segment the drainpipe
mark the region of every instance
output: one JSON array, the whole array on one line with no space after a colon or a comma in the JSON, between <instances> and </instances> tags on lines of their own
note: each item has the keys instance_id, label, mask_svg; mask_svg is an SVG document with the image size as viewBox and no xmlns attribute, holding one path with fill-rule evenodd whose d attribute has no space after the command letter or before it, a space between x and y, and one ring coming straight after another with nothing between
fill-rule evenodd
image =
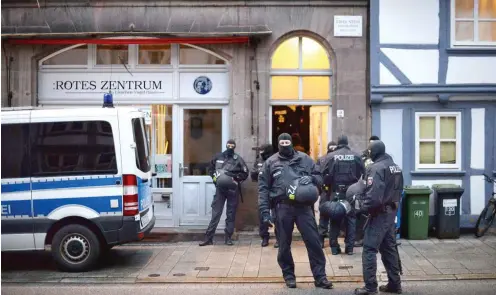
<instances>
[{"instance_id":1,"label":"drainpipe","mask_svg":"<svg viewBox=\"0 0 496 295\"><path fill-rule=\"evenodd\" d=\"M7 107L12 107L12 103L13 93L11 89L11 65L13 61L13 57L7 55L7 51L6 50L5 45L2 44L2 49L4 53L5 58L6 76L7 97Z\"/></svg>"}]
</instances>

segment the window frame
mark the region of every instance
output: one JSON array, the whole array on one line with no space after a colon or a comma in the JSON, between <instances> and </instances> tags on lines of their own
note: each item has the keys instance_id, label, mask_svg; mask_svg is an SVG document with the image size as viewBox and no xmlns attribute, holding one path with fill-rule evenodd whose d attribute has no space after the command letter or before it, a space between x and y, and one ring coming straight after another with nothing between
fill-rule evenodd
<instances>
[{"instance_id":1,"label":"window frame","mask_svg":"<svg viewBox=\"0 0 496 295\"><path fill-rule=\"evenodd\" d=\"M479 0L470 0L474 2L473 15L473 19L467 18L456 18L456 0L451 0L450 17L450 23L451 31L450 35L451 43L451 47L479 47L483 48L488 47L496 47L496 41L492 42L484 42L478 41L479 37L479 21L485 21L496 22L496 18L494 19L479 18ZM474 23L474 32L473 30L474 37L474 41L456 41L456 20L461 21L469 21Z\"/></svg>"},{"instance_id":2,"label":"window frame","mask_svg":"<svg viewBox=\"0 0 496 295\"><path fill-rule=\"evenodd\" d=\"M277 104L277 102L289 102L293 103L298 102L297 104L301 104L301 102L325 102L326 104L330 104L332 99L332 78L333 73L331 65L331 57L327 49L317 40L309 36L301 35L296 36L292 36L285 39L280 42L272 53L270 60L270 76L269 80L270 94L270 100L272 104ZM320 70L318 69L313 70L303 69L303 38L309 38L316 42L325 50L329 63L329 68ZM277 49L285 42L293 38L298 38L298 69L276 69L272 68L272 60ZM303 99L303 77L318 77L320 76L324 76L329 78L329 99ZM273 99L273 91L272 78L276 76L292 76L298 78L298 99L285 98L283 99Z\"/></svg>"},{"instance_id":3,"label":"window frame","mask_svg":"<svg viewBox=\"0 0 496 295\"><path fill-rule=\"evenodd\" d=\"M415 112L415 170L433 169L454 170L461 170L461 153L462 149L461 144L461 112ZM455 117L456 135L456 164L440 164L440 158L441 154L440 147L441 140L440 135L440 117ZM431 142L435 143L435 164L420 164L420 117L435 117L435 138ZM423 142L428 142L428 140L423 140Z\"/></svg>"}]
</instances>

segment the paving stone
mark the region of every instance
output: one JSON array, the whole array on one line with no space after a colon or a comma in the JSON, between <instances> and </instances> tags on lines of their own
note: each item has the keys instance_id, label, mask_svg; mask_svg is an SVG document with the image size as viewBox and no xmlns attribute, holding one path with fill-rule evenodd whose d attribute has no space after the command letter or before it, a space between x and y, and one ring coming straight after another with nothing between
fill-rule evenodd
<instances>
[{"instance_id":1,"label":"paving stone","mask_svg":"<svg viewBox=\"0 0 496 295\"><path fill-rule=\"evenodd\" d=\"M469 270L464 268L454 269L444 269L442 268L438 270L443 274L467 274L471 272Z\"/></svg>"},{"instance_id":2,"label":"paving stone","mask_svg":"<svg viewBox=\"0 0 496 295\"><path fill-rule=\"evenodd\" d=\"M229 268L211 268L205 271L201 270L198 274L197 277L227 277L227 276L229 272Z\"/></svg>"},{"instance_id":3,"label":"paving stone","mask_svg":"<svg viewBox=\"0 0 496 295\"><path fill-rule=\"evenodd\" d=\"M244 270L244 266L242 267L231 267L228 274L228 277L243 277Z\"/></svg>"}]
</instances>

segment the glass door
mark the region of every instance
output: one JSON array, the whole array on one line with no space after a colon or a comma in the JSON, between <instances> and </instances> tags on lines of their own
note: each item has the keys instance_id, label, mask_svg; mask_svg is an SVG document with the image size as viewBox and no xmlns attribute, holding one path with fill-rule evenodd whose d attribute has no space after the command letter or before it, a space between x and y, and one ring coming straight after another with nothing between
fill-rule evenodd
<instances>
[{"instance_id":1,"label":"glass door","mask_svg":"<svg viewBox=\"0 0 496 295\"><path fill-rule=\"evenodd\" d=\"M178 161L176 166L178 170L177 180L178 185L174 187L179 191L177 195L180 200L175 200L180 202L179 225L186 226L191 226L203 228L207 226L210 220L211 214L211 203L216 190L208 171L208 167L213 156L217 153L222 151L228 136L227 107L179 107L178 152Z\"/></svg>"}]
</instances>

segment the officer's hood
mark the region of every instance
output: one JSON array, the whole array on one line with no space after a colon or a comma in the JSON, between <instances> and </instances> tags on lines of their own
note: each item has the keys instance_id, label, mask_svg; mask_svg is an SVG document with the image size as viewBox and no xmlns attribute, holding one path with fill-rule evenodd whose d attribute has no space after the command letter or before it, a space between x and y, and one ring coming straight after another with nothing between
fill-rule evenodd
<instances>
[{"instance_id":1,"label":"officer's hood","mask_svg":"<svg viewBox=\"0 0 496 295\"><path fill-rule=\"evenodd\" d=\"M359 181L353 184L347 189L346 194L346 199L351 199L356 195L360 195L364 194L366 186L365 182L361 179Z\"/></svg>"},{"instance_id":2,"label":"officer's hood","mask_svg":"<svg viewBox=\"0 0 496 295\"><path fill-rule=\"evenodd\" d=\"M340 135L338 139L336 150L340 149L345 148L349 149L348 144L348 139L346 135Z\"/></svg>"},{"instance_id":3,"label":"officer's hood","mask_svg":"<svg viewBox=\"0 0 496 295\"><path fill-rule=\"evenodd\" d=\"M369 144L370 156L371 160L375 162L378 158L384 155L385 155L385 147L384 143L380 140L376 140Z\"/></svg>"},{"instance_id":4,"label":"officer's hood","mask_svg":"<svg viewBox=\"0 0 496 295\"><path fill-rule=\"evenodd\" d=\"M261 146L260 154L261 158L265 161L266 160L271 156L272 156L273 152L273 148L271 144L265 144Z\"/></svg>"}]
</instances>

